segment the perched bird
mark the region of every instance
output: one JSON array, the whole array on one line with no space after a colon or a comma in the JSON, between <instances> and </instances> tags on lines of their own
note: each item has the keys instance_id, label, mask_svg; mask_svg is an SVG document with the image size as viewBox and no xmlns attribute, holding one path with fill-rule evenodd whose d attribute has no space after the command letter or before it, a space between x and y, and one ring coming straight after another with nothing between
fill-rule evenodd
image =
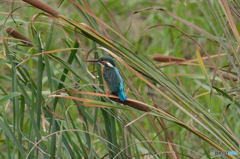
<instances>
[{"instance_id":1,"label":"perched bird","mask_svg":"<svg viewBox=\"0 0 240 159\"><path fill-rule=\"evenodd\" d=\"M104 80L105 85L109 88L108 89L114 93L117 93L121 101L127 101L127 98L125 94L124 89L123 80L117 68L116 67L115 60L114 62L113 58L107 56L99 59L87 60L87 62L94 62L99 63L102 65L103 65L102 71L102 75ZM109 93L108 91L107 95Z\"/></svg>"}]
</instances>

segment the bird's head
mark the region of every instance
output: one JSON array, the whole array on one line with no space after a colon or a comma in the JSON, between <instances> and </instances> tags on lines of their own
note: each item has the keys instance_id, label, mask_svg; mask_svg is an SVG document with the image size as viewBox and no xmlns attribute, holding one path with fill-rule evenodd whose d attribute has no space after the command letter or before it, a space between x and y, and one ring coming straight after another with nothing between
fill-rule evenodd
<instances>
[{"instance_id":1,"label":"bird's head","mask_svg":"<svg viewBox=\"0 0 240 159\"><path fill-rule=\"evenodd\" d=\"M114 60L112 60L114 59L108 56L104 56L106 57L102 57L98 59L87 60L87 62L92 62L99 63L105 66L106 67L110 67L114 68L116 65Z\"/></svg>"}]
</instances>

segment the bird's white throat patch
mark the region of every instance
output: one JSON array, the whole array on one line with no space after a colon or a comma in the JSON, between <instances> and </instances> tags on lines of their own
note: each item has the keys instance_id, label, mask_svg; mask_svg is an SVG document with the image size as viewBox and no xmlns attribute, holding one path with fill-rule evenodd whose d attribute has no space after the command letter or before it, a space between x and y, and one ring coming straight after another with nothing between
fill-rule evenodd
<instances>
[{"instance_id":1,"label":"bird's white throat patch","mask_svg":"<svg viewBox=\"0 0 240 159\"><path fill-rule=\"evenodd\" d=\"M108 62L106 63L108 66L113 68L114 66L110 63Z\"/></svg>"}]
</instances>

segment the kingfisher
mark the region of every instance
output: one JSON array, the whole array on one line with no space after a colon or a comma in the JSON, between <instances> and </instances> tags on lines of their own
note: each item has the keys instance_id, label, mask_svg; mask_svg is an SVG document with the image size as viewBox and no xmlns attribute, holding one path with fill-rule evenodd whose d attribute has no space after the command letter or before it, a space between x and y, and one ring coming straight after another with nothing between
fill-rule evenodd
<instances>
[{"instance_id":1,"label":"kingfisher","mask_svg":"<svg viewBox=\"0 0 240 159\"><path fill-rule=\"evenodd\" d=\"M108 56L107 56L97 59L87 60L87 62L93 62L101 64L103 66L102 71L103 80L105 84L109 90L107 94L111 91L114 93L118 94L119 97L122 102L127 101L127 98L125 94L124 89L123 80L120 73L116 67L116 64L113 58Z\"/></svg>"}]
</instances>

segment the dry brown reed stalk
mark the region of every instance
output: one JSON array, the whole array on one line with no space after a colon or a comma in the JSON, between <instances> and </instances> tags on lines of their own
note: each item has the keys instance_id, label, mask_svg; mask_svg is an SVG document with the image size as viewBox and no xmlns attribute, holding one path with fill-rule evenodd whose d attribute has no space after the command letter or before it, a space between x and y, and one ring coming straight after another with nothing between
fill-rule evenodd
<instances>
[{"instance_id":1,"label":"dry brown reed stalk","mask_svg":"<svg viewBox=\"0 0 240 159\"><path fill-rule=\"evenodd\" d=\"M117 98L113 98L109 96L109 100L110 99L114 101L122 104L127 105L134 108L142 111L149 112L150 110L150 108L138 101L133 99L127 98L127 101L122 102L119 98L117 94L113 92L112 92L109 94L117 96Z\"/></svg>"},{"instance_id":2,"label":"dry brown reed stalk","mask_svg":"<svg viewBox=\"0 0 240 159\"><path fill-rule=\"evenodd\" d=\"M153 58L155 61L166 62L176 62L185 61L185 59L171 56L168 56L160 54L155 54L154 56L153 54Z\"/></svg>"},{"instance_id":3,"label":"dry brown reed stalk","mask_svg":"<svg viewBox=\"0 0 240 159\"><path fill-rule=\"evenodd\" d=\"M239 79L239 77L230 73L229 73L222 71L218 70L218 74L219 72L223 78L226 79L234 81L238 81Z\"/></svg>"},{"instance_id":4,"label":"dry brown reed stalk","mask_svg":"<svg viewBox=\"0 0 240 159\"><path fill-rule=\"evenodd\" d=\"M109 95L100 93L87 92L81 91L77 91L72 90L68 91L57 91L56 94L67 93L71 93L87 95L99 96L103 97L107 97L112 100L119 103L126 105L127 105L134 108L142 111L149 112L151 110L151 106L150 106L147 104L140 101L138 101L133 99L127 98L127 101L123 102L120 100L118 95L116 94L118 93L111 92ZM89 103L89 99L85 98L81 98L72 96L54 95L51 95L51 97L61 97L75 100L84 102Z\"/></svg>"},{"instance_id":5,"label":"dry brown reed stalk","mask_svg":"<svg viewBox=\"0 0 240 159\"><path fill-rule=\"evenodd\" d=\"M21 41L22 42L28 46L33 46L33 45L32 41L25 36L14 28L13 28L9 26L7 27L6 28L6 32L11 36L17 39L20 39Z\"/></svg>"},{"instance_id":6,"label":"dry brown reed stalk","mask_svg":"<svg viewBox=\"0 0 240 159\"><path fill-rule=\"evenodd\" d=\"M58 11L49 6L42 2L37 0L22 0L25 2L32 5L33 6L43 11L44 11L53 16L59 18L59 14L60 15Z\"/></svg>"}]
</instances>

